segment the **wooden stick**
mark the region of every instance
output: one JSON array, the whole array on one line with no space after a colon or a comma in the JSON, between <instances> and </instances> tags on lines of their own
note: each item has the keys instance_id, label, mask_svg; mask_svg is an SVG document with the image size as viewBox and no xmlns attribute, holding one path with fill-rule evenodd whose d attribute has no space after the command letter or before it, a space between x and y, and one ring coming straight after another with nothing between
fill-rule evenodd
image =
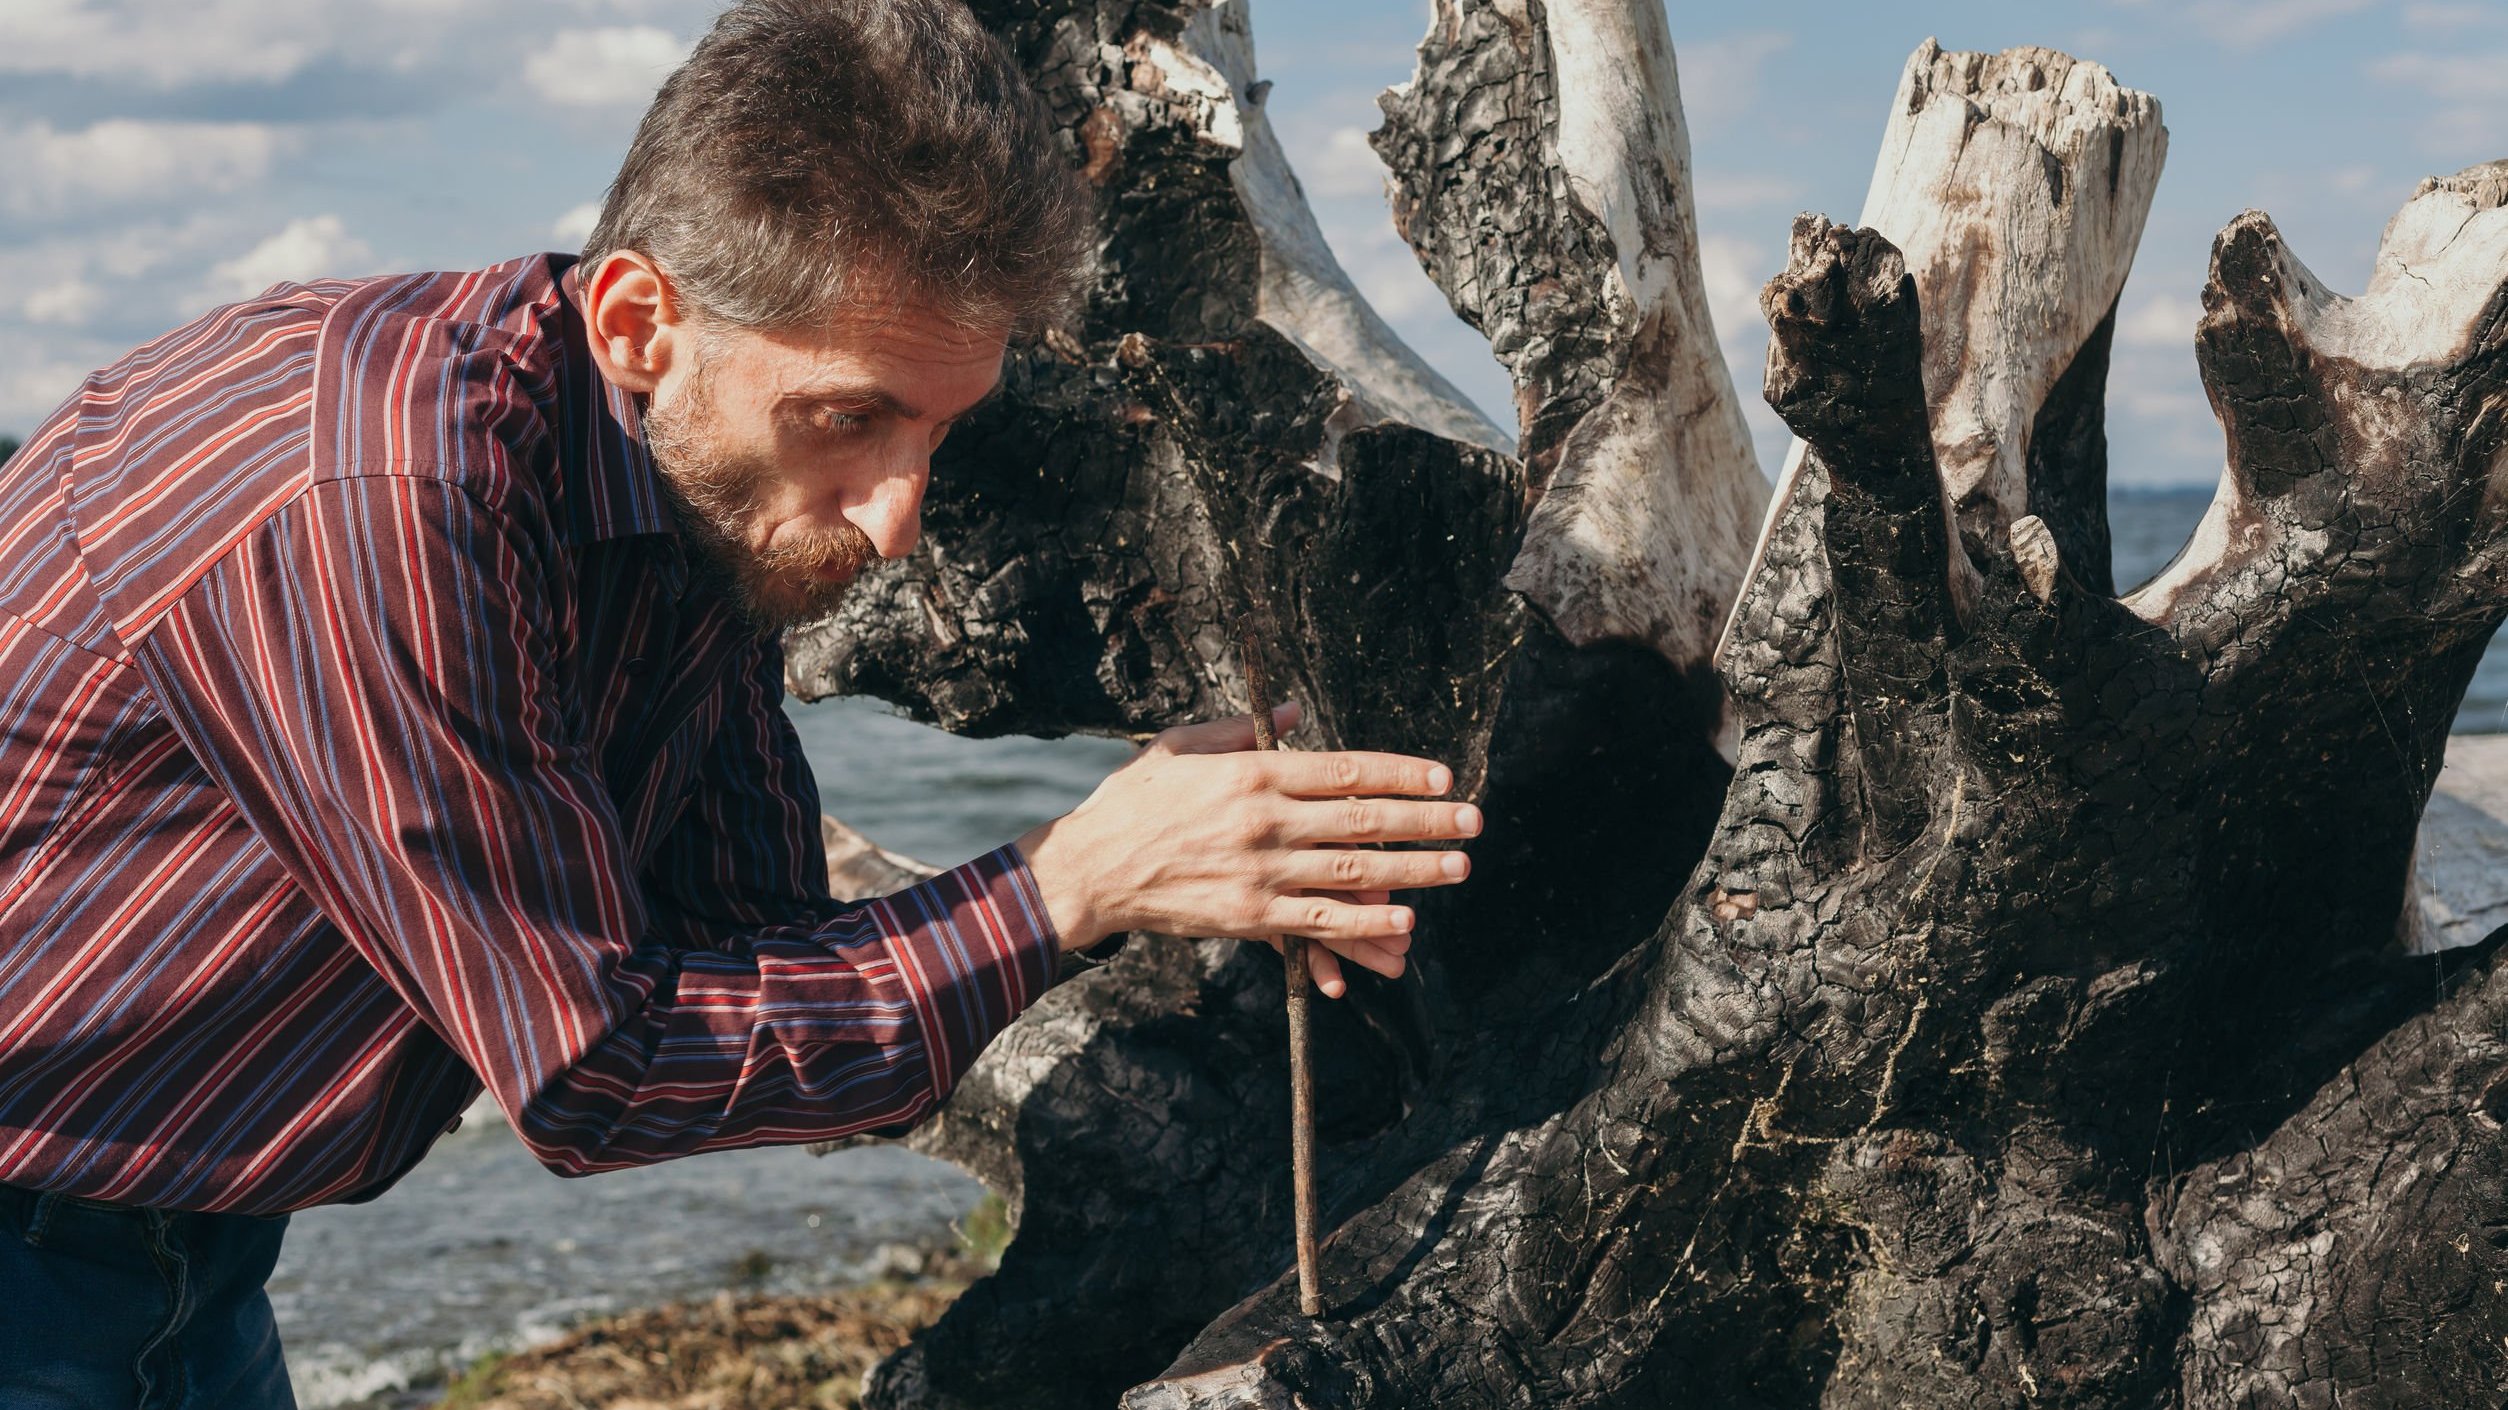
<instances>
[{"instance_id":1,"label":"wooden stick","mask_svg":"<svg viewBox=\"0 0 2508 1410\"><path fill-rule=\"evenodd\" d=\"M1307 938L1288 934L1283 940L1291 1081L1293 1211L1301 1311L1311 1319L1323 1315L1319 1278L1313 1160L1314 1093L1309 1022L1309 1000L1312 986L1307 961ZM1272 722L1272 702L1261 658L1259 635L1250 623L1240 627L1240 654L1252 710L1258 750L1269 752L1280 747Z\"/></svg>"}]
</instances>

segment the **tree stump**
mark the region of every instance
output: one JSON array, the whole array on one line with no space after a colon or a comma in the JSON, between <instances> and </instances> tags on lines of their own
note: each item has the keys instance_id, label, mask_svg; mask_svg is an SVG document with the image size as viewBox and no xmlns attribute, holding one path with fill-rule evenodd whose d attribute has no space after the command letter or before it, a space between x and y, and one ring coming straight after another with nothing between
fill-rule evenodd
<instances>
[{"instance_id":1,"label":"tree stump","mask_svg":"<svg viewBox=\"0 0 2508 1410\"><path fill-rule=\"evenodd\" d=\"M1020 1227L999 1271L870 1380L877 1406L2184 1406L2492 1404L2507 1392L2508 990L2488 946L2415 958L2397 944L2413 841L2456 704L2508 601L2494 470L2508 446L2508 164L2428 182L2389 226L2367 294L2332 296L2251 212L2217 242L2197 352L2230 446L2219 499L2177 563L2128 600L2110 595L2100 409L2113 313L2165 146L2156 103L2051 50L1911 58L1859 230L1805 217L1763 302L1773 329L1766 395L1803 439L1754 542L1756 478L1702 307L1670 43L1645 0L1440 0L1414 81L1385 100L1396 219L1517 381L1518 434L1498 433L1396 344L1329 262L1264 121L1240 4L979 4L1054 103L1103 202L1103 272L1079 321L1013 354L1007 399L950 442L923 550L871 578L844 620L793 645L795 689L866 691L970 731L1138 730L1243 708L1224 645L1236 615L1266 618L1315 742L1445 756L1491 816L1472 882L1424 901L1413 974L1321 1007L1325 1318L1298 1316L1289 1246L1278 962L1227 941L1144 943L1058 989L992 1046L915 1145L961 1162L1011 1199Z\"/></svg>"}]
</instances>

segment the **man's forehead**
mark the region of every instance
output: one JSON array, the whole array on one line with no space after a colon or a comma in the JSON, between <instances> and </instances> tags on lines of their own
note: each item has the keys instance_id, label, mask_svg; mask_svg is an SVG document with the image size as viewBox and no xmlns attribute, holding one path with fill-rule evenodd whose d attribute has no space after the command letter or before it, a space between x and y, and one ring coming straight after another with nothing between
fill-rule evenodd
<instances>
[{"instance_id":1,"label":"man's forehead","mask_svg":"<svg viewBox=\"0 0 2508 1410\"><path fill-rule=\"evenodd\" d=\"M808 329L750 333L751 352L776 396L879 399L915 406L922 400L961 401L984 392L998 379L1007 330L978 329L907 309L876 317L848 314Z\"/></svg>"},{"instance_id":2,"label":"man's forehead","mask_svg":"<svg viewBox=\"0 0 2508 1410\"><path fill-rule=\"evenodd\" d=\"M883 304L845 307L820 321L797 328L762 332L758 335L796 359L850 366L867 357L885 356L935 362L963 362L997 356L1006 341L1007 329L966 323L943 316L922 304Z\"/></svg>"}]
</instances>

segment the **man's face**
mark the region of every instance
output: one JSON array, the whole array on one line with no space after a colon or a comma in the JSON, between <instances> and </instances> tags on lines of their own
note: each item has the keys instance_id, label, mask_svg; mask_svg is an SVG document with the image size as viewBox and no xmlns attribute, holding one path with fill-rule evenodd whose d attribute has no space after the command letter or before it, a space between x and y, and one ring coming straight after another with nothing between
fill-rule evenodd
<instances>
[{"instance_id":1,"label":"man's face","mask_svg":"<svg viewBox=\"0 0 2508 1410\"><path fill-rule=\"evenodd\" d=\"M900 557L915 545L931 456L954 422L990 394L999 378L1006 338L1002 329L966 329L915 307L857 315L802 333L712 327L694 339L693 355L656 386L644 419L645 438L665 482L680 500L687 531L728 580L739 603L762 628L778 629L827 615L870 559Z\"/></svg>"}]
</instances>

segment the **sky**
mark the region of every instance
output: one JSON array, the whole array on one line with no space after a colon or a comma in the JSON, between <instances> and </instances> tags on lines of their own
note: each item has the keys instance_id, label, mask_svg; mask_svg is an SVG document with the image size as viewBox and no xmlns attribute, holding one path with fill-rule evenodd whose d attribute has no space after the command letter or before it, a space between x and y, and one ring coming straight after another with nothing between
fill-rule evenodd
<instances>
[{"instance_id":1,"label":"sky","mask_svg":"<svg viewBox=\"0 0 2508 1410\"><path fill-rule=\"evenodd\" d=\"M651 91L719 8L716 0L0 0L0 435L26 433L93 368L203 310L284 279L482 265L533 250L576 248ZM1890 99L1909 52L1930 35L1950 49L2042 44L2097 61L2162 102L2169 156L2122 305L2110 394L2111 478L2124 485L2210 484L2221 446L2194 369L2192 333L2211 235L2245 207L2271 212L2297 254L2338 291L2363 285L2381 226L2421 179L2508 153L2508 0L2083 0L1818 3L1675 3L1669 10L1693 152L1703 263L1714 318L1768 472L1781 460L1785 433L1756 395L1766 335L1753 300L1782 262L1791 216L1805 210L1850 221L1860 208ZM1234 0L1251 4L1267 105L1330 241L1360 287L1412 345L1503 420L1507 383L1477 334L1454 318L1391 228L1366 132L1377 124L1376 93L1409 76L1426 0Z\"/></svg>"}]
</instances>

